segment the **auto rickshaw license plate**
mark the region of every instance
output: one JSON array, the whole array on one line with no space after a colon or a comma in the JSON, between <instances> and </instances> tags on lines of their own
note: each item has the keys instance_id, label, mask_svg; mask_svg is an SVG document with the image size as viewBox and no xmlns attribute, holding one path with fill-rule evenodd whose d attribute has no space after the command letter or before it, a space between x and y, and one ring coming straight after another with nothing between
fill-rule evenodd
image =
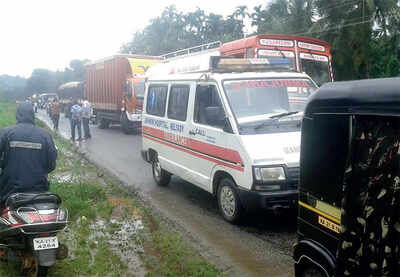
<instances>
[{"instance_id":1,"label":"auto rickshaw license plate","mask_svg":"<svg viewBox=\"0 0 400 277\"><path fill-rule=\"evenodd\" d=\"M55 235L55 237L51 237L35 238L33 240L34 250L41 250L58 248L59 246L58 239Z\"/></svg>"},{"instance_id":2,"label":"auto rickshaw license plate","mask_svg":"<svg viewBox=\"0 0 400 277\"><path fill-rule=\"evenodd\" d=\"M327 228L337 233L340 233L340 226L325 218L320 216L318 216L318 223L326 228Z\"/></svg>"}]
</instances>

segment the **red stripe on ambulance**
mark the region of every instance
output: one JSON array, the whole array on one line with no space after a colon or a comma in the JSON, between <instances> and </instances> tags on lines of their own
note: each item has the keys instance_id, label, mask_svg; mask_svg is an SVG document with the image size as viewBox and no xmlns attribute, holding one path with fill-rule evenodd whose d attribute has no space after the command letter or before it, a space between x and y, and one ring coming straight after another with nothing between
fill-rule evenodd
<instances>
[{"instance_id":1,"label":"red stripe on ambulance","mask_svg":"<svg viewBox=\"0 0 400 277\"><path fill-rule=\"evenodd\" d=\"M243 162L238 152L234 150L210 144L206 143L196 140L185 137L177 143L176 140L172 140L171 137L175 134L158 129L146 126L142 126L143 137L149 138L155 138L166 142L168 146L181 150L186 150L190 152L191 155L198 151L195 156L201 155L199 157L236 169L243 171ZM232 165L227 163L223 162L226 161L237 165ZM221 161L217 160L213 158L221 159ZM203 156L205 155L212 156L212 157ZM178 143L183 142L185 143Z\"/></svg>"}]
</instances>

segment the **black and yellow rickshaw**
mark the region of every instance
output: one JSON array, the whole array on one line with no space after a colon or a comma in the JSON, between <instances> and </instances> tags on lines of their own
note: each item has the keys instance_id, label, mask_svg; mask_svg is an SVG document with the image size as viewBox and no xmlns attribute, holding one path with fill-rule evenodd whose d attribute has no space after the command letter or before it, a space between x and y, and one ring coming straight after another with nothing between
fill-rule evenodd
<instances>
[{"instance_id":1,"label":"black and yellow rickshaw","mask_svg":"<svg viewBox=\"0 0 400 277\"><path fill-rule=\"evenodd\" d=\"M305 111L302 128L300 170L298 229L298 241L294 246L295 276L400 276L400 173L399 169L400 121L400 78L381 79L341 82L325 84L311 97Z\"/></svg>"}]
</instances>

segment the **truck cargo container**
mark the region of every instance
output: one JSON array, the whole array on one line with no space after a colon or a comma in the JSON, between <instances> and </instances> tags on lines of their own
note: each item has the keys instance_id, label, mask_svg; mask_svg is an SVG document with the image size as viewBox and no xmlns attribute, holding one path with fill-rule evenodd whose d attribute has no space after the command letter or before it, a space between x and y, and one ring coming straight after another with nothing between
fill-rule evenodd
<instances>
[{"instance_id":1,"label":"truck cargo container","mask_svg":"<svg viewBox=\"0 0 400 277\"><path fill-rule=\"evenodd\" d=\"M144 75L149 67L161 60L161 58L152 56L126 55L118 54L104 59L89 63L85 65L86 77L86 81L85 96L92 105L94 114L95 114L100 128L108 128L109 124L114 123L121 124L121 128L124 133L130 133L133 129L141 127L141 117L144 92Z\"/></svg>"}]
</instances>

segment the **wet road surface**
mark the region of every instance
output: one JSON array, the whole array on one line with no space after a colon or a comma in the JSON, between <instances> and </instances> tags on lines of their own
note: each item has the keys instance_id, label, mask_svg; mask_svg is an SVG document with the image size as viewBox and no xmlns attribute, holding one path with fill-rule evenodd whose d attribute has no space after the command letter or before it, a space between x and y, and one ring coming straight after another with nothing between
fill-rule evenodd
<instances>
[{"instance_id":1,"label":"wet road surface","mask_svg":"<svg viewBox=\"0 0 400 277\"><path fill-rule=\"evenodd\" d=\"M229 276L294 276L291 254L291 246L295 240L296 222L296 217L292 214L277 216L267 214L249 215L241 226L234 226L224 221L218 213L216 201L210 194L179 178L173 177L170 184L166 187L158 187L153 181L150 164L144 162L140 154L141 146L141 134L126 135L121 132L119 126L112 126L108 129L99 129L96 125L91 125L92 139L77 143L90 159L95 161L99 165L109 170L130 188L137 192L180 229L210 262L214 263L227 272ZM70 138L70 132L69 121L61 114L59 133L66 138ZM50 120L43 110L38 112L38 117L49 124Z\"/></svg>"}]
</instances>

